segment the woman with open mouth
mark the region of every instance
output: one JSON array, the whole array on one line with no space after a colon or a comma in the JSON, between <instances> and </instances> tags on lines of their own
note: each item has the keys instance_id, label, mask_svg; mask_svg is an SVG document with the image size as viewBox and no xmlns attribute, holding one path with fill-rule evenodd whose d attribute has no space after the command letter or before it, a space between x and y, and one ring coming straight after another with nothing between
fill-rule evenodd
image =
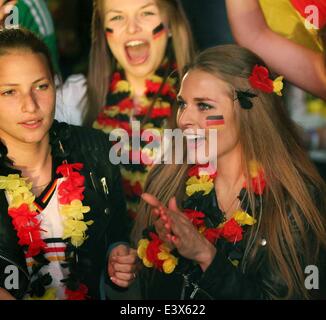
<instances>
[{"instance_id":1,"label":"woman with open mouth","mask_svg":"<svg viewBox=\"0 0 326 320\"><path fill-rule=\"evenodd\" d=\"M325 184L310 161L296 130L282 104L282 76L274 76L263 61L246 49L233 45L209 48L197 56L183 77L177 100L178 104L177 124L191 144L187 152L193 154L197 149L195 141L208 148L211 129L216 137L216 146L207 154L208 162L203 164L203 152L196 155L194 164L187 163L155 166L149 174L133 232L134 243L138 245L138 256L143 262L143 269L139 277L145 299L324 299L326 295L325 271L326 255Z\"/></svg>"},{"instance_id":2,"label":"woman with open mouth","mask_svg":"<svg viewBox=\"0 0 326 320\"><path fill-rule=\"evenodd\" d=\"M87 102L84 109L79 104L78 109L64 109L63 114L76 113L84 115L83 124L99 129L109 134L116 129L123 129L132 137L131 122L136 120L140 125L140 134L146 129L161 130L167 126L172 117L179 75L184 66L191 61L194 49L189 26L179 1L175 0L94 0L94 6L92 32L93 37L87 87ZM129 144L124 146L129 158L128 162L121 165L124 189L127 201L129 216L135 217L139 200L147 174L154 156L152 150L143 150L143 145L138 149L132 151ZM63 121L69 122L69 117Z\"/></svg>"}]
</instances>

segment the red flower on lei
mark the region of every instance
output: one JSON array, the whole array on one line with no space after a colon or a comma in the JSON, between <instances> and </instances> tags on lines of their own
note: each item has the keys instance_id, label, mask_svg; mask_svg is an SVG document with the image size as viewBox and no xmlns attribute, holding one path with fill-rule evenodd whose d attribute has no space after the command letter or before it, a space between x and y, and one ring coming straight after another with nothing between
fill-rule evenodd
<instances>
[{"instance_id":1,"label":"red flower on lei","mask_svg":"<svg viewBox=\"0 0 326 320\"><path fill-rule=\"evenodd\" d=\"M67 298L66 300L86 300L87 296L88 290L87 286L81 283L78 289L76 290L71 290L66 287L65 290L65 294Z\"/></svg>"},{"instance_id":2,"label":"red flower on lei","mask_svg":"<svg viewBox=\"0 0 326 320\"><path fill-rule=\"evenodd\" d=\"M13 225L17 233L19 240L19 245L28 247L28 250L26 254L29 257L36 256L46 247L46 243L41 239L41 234L40 223L37 219L38 212L32 211L30 210L28 205L25 203L18 208L12 208L8 209L8 213L12 220Z\"/></svg>"}]
</instances>

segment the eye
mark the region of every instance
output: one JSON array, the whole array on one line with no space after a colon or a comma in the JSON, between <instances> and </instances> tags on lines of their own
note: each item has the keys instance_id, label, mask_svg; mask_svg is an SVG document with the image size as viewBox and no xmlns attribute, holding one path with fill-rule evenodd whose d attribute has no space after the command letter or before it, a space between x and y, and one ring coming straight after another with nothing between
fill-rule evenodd
<instances>
[{"instance_id":1,"label":"eye","mask_svg":"<svg viewBox=\"0 0 326 320\"><path fill-rule=\"evenodd\" d=\"M140 14L143 16L151 16L155 15L155 13L151 11L145 11Z\"/></svg>"},{"instance_id":2,"label":"eye","mask_svg":"<svg viewBox=\"0 0 326 320\"><path fill-rule=\"evenodd\" d=\"M109 21L118 21L123 20L123 16L122 15L119 15L115 16L109 19Z\"/></svg>"},{"instance_id":3,"label":"eye","mask_svg":"<svg viewBox=\"0 0 326 320\"><path fill-rule=\"evenodd\" d=\"M181 100L177 100L177 105L178 109L183 109L187 106L186 105L185 101Z\"/></svg>"},{"instance_id":4,"label":"eye","mask_svg":"<svg viewBox=\"0 0 326 320\"><path fill-rule=\"evenodd\" d=\"M214 109L214 105L213 107L212 105L202 102L198 103L197 105L199 109L199 110L204 111L205 111L209 110Z\"/></svg>"},{"instance_id":5,"label":"eye","mask_svg":"<svg viewBox=\"0 0 326 320\"><path fill-rule=\"evenodd\" d=\"M44 91L48 89L50 85L47 83L43 83L45 84L41 84L36 87L36 90Z\"/></svg>"},{"instance_id":6,"label":"eye","mask_svg":"<svg viewBox=\"0 0 326 320\"><path fill-rule=\"evenodd\" d=\"M16 91L14 90L9 90L2 92L1 95L4 96L13 96L14 95Z\"/></svg>"}]
</instances>

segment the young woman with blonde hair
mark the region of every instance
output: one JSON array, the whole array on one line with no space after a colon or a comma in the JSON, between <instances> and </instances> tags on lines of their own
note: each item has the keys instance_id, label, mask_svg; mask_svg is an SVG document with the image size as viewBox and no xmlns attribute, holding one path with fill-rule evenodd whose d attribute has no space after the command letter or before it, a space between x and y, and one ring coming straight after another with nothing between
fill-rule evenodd
<instances>
[{"instance_id":1,"label":"young woman with blonde hair","mask_svg":"<svg viewBox=\"0 0 326 320\"><path fill-rule=\"evenodd\" d=\"M141 133L143 129L156 129L160 130L167 126L174 112L173 107L179 75L184 66L192 60L194 50L192 38L189 26L181 5L178 0L94 0L94 7L92 27L92 42L87 87L87 106L85 110L84 125L90 125L107 133L120 128L125 129L131 137L131 121L139 121ZM150 166L145 165L141 160L140 164L125 164L121 166L121 170L129 213L133 218L135 214L141 192ZM142 148L138 150L130 150L130 155L142 155L147 154Z\"/></svg>"},{"instance_id":2,"label":"young woman with blonde hair","mask_svg":"<svg viewBox=\"0 0 326 320\"><path fill-rule=\"evenodd\" d=\"M183 78L178 96L179 111L177 117L177 124L183 131L205 129L205 135L185 135L189 144L187 152L193 154L197 144L208 146L208 131L213 128L217 130L217 152L209 159L217 164L217 172L213 173L204 165L156 165L149 175L133 232L133 238L144 265L141 275L143 294L146 299L298 299L325 297L325 250L326 246L325 201L325 185L308 158L297 134L295 126L286 112L281 100L282 78L273 76L261 59L247 50L234 45L227 45L208 49L201 53L191 64ZM307 278L314 267L314 277ZM197 164L201 157L197 154Z\"/></svg>"}]
</instances>

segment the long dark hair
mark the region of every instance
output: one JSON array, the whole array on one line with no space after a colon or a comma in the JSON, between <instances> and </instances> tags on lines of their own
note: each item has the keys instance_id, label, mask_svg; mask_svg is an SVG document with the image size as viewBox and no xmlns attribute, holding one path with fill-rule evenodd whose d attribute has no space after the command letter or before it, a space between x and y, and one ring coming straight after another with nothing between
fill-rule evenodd
<instances>
[{"instance_id":1,"label":"long dark hair","mask_svg":"<svg viewBox=\"0 0 326 320\"><path fill-rule=\"evenodd\" d=\"M36 35L30 31L22 28L17 29L4 29L0 31L0 57L7 54L14 50L23 50L38 54L42 54L46 59L47 64L53 80L55 74L49 50L45 43L40 39ZM5 166L12 165L12 161L6 156L8 151L6 147L0 139L0 166Z\"/></svg>"},{"instance_id":2,"label":"long dark hair","mask_svg":"<svg viewBox=\"0 0 326 320\"><path fill-rule=\"evenodd\" d=\"M28 50L34 53L38 53L43 54L46 59L52 78L54 78L55 73L49 50L45 43L33 33L26 29L21 28L17 29L4 29L0 31L0 56L6 54L10 51L17 49L18 50Z\"/></svg>"}]
</instances>

